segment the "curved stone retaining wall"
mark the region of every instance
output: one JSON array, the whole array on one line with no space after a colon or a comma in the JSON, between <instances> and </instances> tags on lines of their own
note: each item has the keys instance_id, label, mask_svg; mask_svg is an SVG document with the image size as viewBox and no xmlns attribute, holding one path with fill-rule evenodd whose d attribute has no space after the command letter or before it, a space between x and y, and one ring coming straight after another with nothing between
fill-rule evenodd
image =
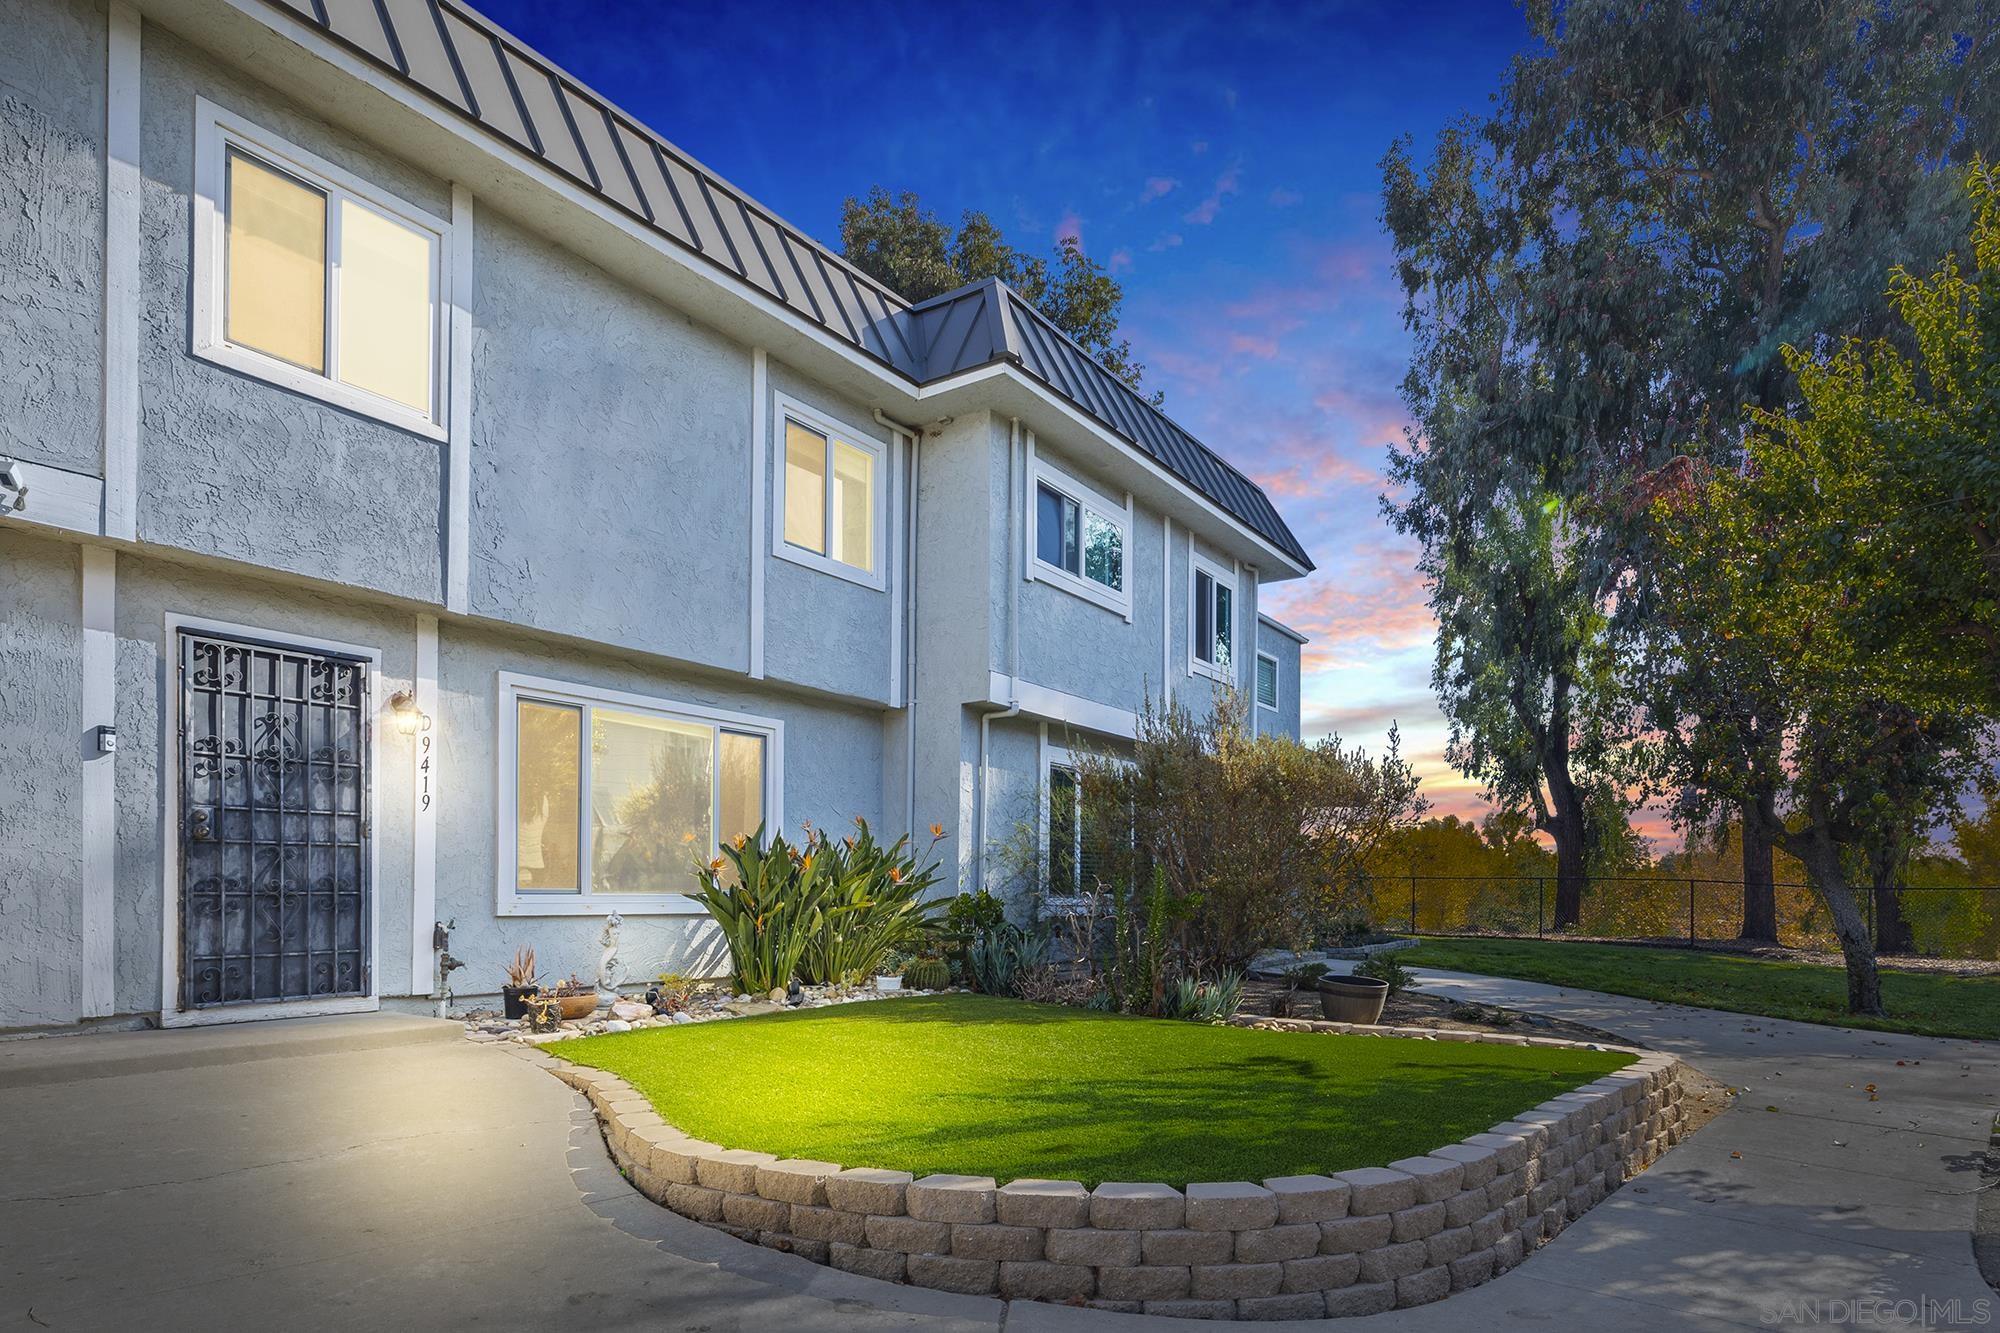
<instances>
[{"instance_id":1,"label":"curved stone retaining wall","mask_svg":"<svg viewBox=\"0 0 2000 1333\"><path fill-rule=\"evenodd\" d=\"M1360 1315L1431 1302L1505 1272L1679 1140L1682 1065L1671 1055L1637 1052L1636 1063L1462 1141L1381 1167L1252 1182L1193 1183L1183 1190L1152 1183L1105 1183L1089 1191L1077 1182L936 1175L914 1180L909 1173L774 1156L694 1140L663 1121L644 1097L609 1072L559 1063L556 1074L588 1095L602 1119L612 1156L638 1189L667 1208L738 1237L860 1274L960 1293L1064 1302L1172 1316L1253 1319ZM1537 1038L1536 1045L1582 1045Z\"/></svg>"}]
</instances>

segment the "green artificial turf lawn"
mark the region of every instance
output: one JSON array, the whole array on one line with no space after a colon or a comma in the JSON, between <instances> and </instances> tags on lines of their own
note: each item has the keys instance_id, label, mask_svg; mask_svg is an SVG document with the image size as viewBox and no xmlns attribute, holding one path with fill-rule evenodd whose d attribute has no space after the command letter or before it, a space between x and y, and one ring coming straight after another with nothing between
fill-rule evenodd
<instances>
[{"instance_id":1,"label":"green artificial turf lawn","mask_svg":"<svg viewBox=\"0 0 2000 1333\"><path fill-rule=\"evenodd\" d=\"M1883 971L1881 977L1887 1019L1847 1015L1845 974L1843 968L1702 951L1556 941L1469 939L1427 939L1416 949L1399 955L1408 964L1522 979L1649 999L1801 1021L1937 1036L1984 1039L2000 1038L2000 978Z\"/></svg>"},{"instance_id":2,"label":"green artificial turf lawn","mask_svg":"<svg viewBox=\"0 0 2000 1333\"><path fill-rule=\"evenodd\" d=\"M665 1120L691 1135L723 1145L856 1166L996 1177L1167 1182L1251 1180L1379 1165L1455 1142L1629 1063L1630 1056L1608 1052L1251 1030L1131 1017L978 996L956 995L900 999L579 1039L561 1044L564 1058L619 1074L653 1102Z\"/></svg>"}]
</instances>

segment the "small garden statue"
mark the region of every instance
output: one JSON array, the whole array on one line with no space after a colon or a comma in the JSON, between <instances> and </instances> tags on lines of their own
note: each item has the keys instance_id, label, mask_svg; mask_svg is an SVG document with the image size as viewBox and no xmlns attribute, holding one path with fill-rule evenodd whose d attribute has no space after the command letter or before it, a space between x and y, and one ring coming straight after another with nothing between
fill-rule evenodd
<instances>
[{"instance_id":1,"label":"small garden statue","mask_svg":"<svg viewBox=\"0 0 2000 1333\"><path fill-rule=\"evenodd\" d=\"M618 957L619 940L618 935L622 922L620 914L614 911L607 916L600 938L602 952L597 978L597 990L612 1001L617 998L617 985L622 975L622 965Z\"/></svg>"}]
</instances>

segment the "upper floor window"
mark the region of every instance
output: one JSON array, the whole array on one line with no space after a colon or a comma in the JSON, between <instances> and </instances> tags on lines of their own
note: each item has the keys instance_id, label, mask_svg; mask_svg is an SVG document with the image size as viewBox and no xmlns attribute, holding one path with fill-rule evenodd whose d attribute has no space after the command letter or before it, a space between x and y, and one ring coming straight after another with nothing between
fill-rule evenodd
<instances>
[{"instance_id":1,"label":"upper floor window","mask_svg":"<svg viewBox=\"0 0 2000 1333\"><path fill-rule=\"evenodd\" d=\"M502 911L512 914L569 914L617 911L695 911L696 867L717 857L722 844L778 823L781 724L773 721L504 673L501 678Z\"/></svg>"},{"instance_id":2,"label":"upper floor window","mask_svg":"<svg viewBox=\"0 0 2000 1333\"><path fill-rule=\"evenodd\" d=\"M448 225L204 101L198 101L194 353L212 361L434 438L442 438Z\"/></svg>"},{"instance_id":3,"label":"upper floor window","mask_svg":"<svg viewBox=\"0 0 2000 1333\"><path fill-rule=\"evenodd\" d=\"M1193 558L1190 666L1191 671L1225 681L1232 679L1235 574L1195 554Z\"/></svg>"},{"instance_id":4,"label":"upper floor window","mask_svg":"<svg viewBox=\"0 0 2000 1333\"><path fill-rule=\"evenodd\" d=\"M1276 657L1259 651L1256 662L1255 695L1258 706L1268 709L1276 709L1279 705L1278 681L1279 667Z\"/></svg>"},{"instance_id":5,"label":"upper floor window","mask_svg":"<svg viewBox=\"0 0 2000 1333\"><path fill-rule=\"evenodd\" d=\"M775 552L783 557L880 589L884 584L880 549L886 509L880 443L781 398L782 464L777 470L776 502L780 517Z\"/></svg>"},{"instance_id":6,"label":"upper floor window","mask_svg":"<svg viewBox=\"0 0 2000 1333\"><path fill-rule=\"evenodd\" d=\"M1132 608L1126 554L1130 540L1132 518L1129 498L1119 505L1039 457L1034 468L1034 501L1030 516L1031 575L1124 614L1129 620Z\"/></svg>"}]
</instances>

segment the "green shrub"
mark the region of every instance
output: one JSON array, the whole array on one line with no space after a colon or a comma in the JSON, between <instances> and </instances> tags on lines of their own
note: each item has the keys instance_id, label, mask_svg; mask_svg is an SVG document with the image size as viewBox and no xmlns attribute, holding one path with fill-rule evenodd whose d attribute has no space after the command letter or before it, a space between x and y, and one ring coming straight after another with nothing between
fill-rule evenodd
<instances>
[{"instance_id":1,"label":"green shrub","mask_svg":"<svg viewBox=\"0 0 2000 1333\"><path fill-rule=\"evenodd\" d=\"M892 950L916 941L934 926L942 902L926 898L941 876L935 858L921 864L904 836L886 848L877 842L864 819L856 818L857 832L837 840L817 832L810 843L815 872L827 882L819 907L819 924L800 961L800 978L810 984L853 982L878 973Z\"/></svg>"},{"instance_id":2,"label":"green shrub","mask_svg":"<svg viewBox=\"0 0 2000 1333\"><path fill-rule=\"evenodd\" d=\"M723 846L723 857L699 870L701 889L693 897L716 921L730 952L732 984L741 992L755 995L787 986L797 973L799 963L818 930L820 900L826 892L826 880L814 871L808 842L805 851L774 833L766 844L762 827L738 846ZM725 862L735 873L726 880L722 872Z\"/></svg>"},{"instance_id":3,"label":"green shrub","mask_svg":"<svg viewBox=\"0 0 2000 1333\"><path fill-rule=\"evenodd\" d=\"M1410 971L1393 952L1380 952L1372 955L1362 963L1353 969L1354 974L1379 980L1385 983L1390 997L1399 996L1414 980Z\"/></svg>"},{"instance_id":4,"label":"green shrub","mask_svg":"<svg viewBox=\"0 0 2000 1333\"><path fill-rule=\"evenodd\" d=\"M1193 975L1182 975L1166 988L1163 1017L1206 1023L1219 1022L1233 1015L1240 1002L1246 976L1241 970L1229 969L1213 980L1205 980Z\"/></svg>"},{"instance_id":5,"label":"green shrub","mask_svg":"<svg viewBox=\"0 0 2000 1333\"><path fill-rule=\"evenodd\" d=\"M974 988L987 994L1002 996L1016 996L1018 979L1022 973L1046 965L1050 952L1049 940L1041 934L1027 932L1009 923L1003 923L975 935L968 951L968 975Z\"/></svg>"}]
</instances>

